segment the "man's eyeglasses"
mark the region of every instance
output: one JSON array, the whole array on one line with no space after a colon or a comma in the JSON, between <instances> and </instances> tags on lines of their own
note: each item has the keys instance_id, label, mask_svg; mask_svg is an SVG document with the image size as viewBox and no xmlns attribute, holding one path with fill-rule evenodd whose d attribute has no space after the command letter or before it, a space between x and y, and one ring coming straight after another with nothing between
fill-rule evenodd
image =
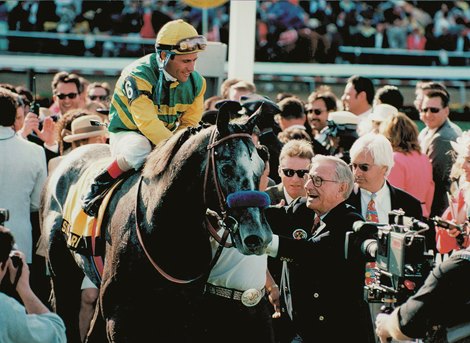
<instances>
[{"instance_id":1,"label":"man's eyeglasses","mask_svg":"<svg viewBox=\"0 0 470 343\"><path fill-rule=\"evenodd\" d=\"M324 112L324 110L318 109L308 109L307 112L307 114L314 113L315 115L319 115Z\"/></svg>"},{"instance_id":2,"label":"man's eyeglasses","mask_svg":"<svg viewBox=\"0 0 470 343\"><path fill-rule=\"evenodd\" d=\"M93 101L100 100L100 101L104 101L108 100L108 96L106 95L97 96L99 95L89 95L88 98Z\"/></svg>"},{"instance_id":3,"label":"man's eyeglasses","mask_svg":"<svg viewBox=\"0 0 470 343\"><path fill-rule=\"evenodd\" d=\"M359 169L364 172L368 172L371 167L371 165L367 164L360 164L352 163L349 165L353 168L351 169L355 169L359 168Z\"/></svg>"},{"instance_id":4,"label":"man's eyeglasses","mask_svg":"<svg viewBox=\"0 0 470 343\"><path fill-rule=\"evenodd\" d=\"M435 114L441 111L442 110L441 108L431 107L426 107L428 108L423 108L419 111L422 113L427 113L429 111L434 114Z\"/></svg>"},{"instance_id":5,"label":"man's eyeglasses","mask_svg":"<svg viewBox=\"0 0 470 343\"><path fill-rule=\"evenodd\" d=\"M61 93L57 93L56 95L59 99L64 100L67 96L70 99L75 99L77 97L78 93L71 93L65 94Z\"/></svg>"},{"instance_id":6,"label":"man's eyeglasses","mask_svg":"<svg viewBox=\"0 0 470 343\"><path fill-rule=\"evenodd\" d=\"M334 180L330 180L324 179L319 176L314 176L307 173L307 174L304 175L304 180L305 184L307 184L309 180L317 187L321 187L322 186L324 182L331 182L338 183L339 181Z\"/></svg>"},{"instance_id":7,"label":"man's eyeglasses","mask_svg":"<svg viewBox=\"0 0 470 343\"><path fill-rule=\"evenodd\" d=\"M282 169L282 173L283 172L285 176L289 177L293 177L296 173L299 178L303 178L305 174L308 174L309 170L303 169L298 170L290 169L289 169L285 168L287 169Z\"/></svg>"}]
</instances>

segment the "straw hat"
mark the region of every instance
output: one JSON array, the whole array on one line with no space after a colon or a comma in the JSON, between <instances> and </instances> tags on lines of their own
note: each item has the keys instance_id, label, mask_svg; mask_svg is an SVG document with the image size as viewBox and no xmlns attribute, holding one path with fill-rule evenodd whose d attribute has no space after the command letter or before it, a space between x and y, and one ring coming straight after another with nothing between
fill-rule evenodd
<instances>
[{"instance_id":1,"label":"straw hat","mask_svg":"<svg viewBox=\"0 0 470 343\"><path fill-rule=\"evenodd\" d=\"M86 115L78 118L74 119L71 125L71 129L72 133L70 135L66 135L63 139L64 141L69 143L75 141L94 137L99 136L105 136L108 132L105 126L93 126L91 121L96 121L102 124L101 118L97 115Z\"/></svg>"}]
</instances>

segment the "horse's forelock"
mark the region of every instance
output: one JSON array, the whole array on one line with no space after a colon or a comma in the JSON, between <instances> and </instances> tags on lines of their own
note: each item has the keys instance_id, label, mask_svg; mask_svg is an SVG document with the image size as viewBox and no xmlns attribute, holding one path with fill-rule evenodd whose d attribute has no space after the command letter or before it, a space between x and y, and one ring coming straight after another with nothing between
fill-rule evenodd
<instances>
[{"instance_id":1,"label":"horse's forelock","mask_svg":"<svg viewBox=\"0 0 470 343\"><path fill-rule=\"evenodd\" d=\"M169 166L174 156L184 143L191 140L191 144L188 144L188 149L196 150L201 144L201 142L209 136L209 130L213 130L214 126L210 128L202 131L200 131L193 135L193 131L190 129L182 130L156 146L147 158L143 171L143 176L147 178L153 178L164 172ZM192 151L187 153L191 154Z\"/></svg>"}]
</instances>

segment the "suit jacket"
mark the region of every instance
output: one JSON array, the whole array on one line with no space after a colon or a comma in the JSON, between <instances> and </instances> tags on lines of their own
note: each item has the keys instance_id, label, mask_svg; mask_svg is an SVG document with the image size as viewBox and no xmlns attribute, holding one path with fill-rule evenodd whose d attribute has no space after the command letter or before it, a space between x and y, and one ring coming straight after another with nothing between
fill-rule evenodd
<instances>
[{"instance_id":1,"label":"suit jacket","mask_svg":"<svg viewBox=\"0 0 470 343\"><path fill-rule=\"evenodd\" d=\"M404 211L406 216L413 217L419 220L422 220L422 208L419 200L414 197L408 193L398 188L393 186L387 181L386 181L388 188L389 186L391 201L391 210L397 210L401 208ZM361 194L359 190L355 189L347 200L346 202L351 205L355 207L362 214L361 199Z\"/></svg>"},{"instance_id":2,"label":"suit jacket","mask_svg":"<svg viewBox=\"0 0 470 343\"><path fill-rule=\"evenodd\" d=\"M2 161L0 164L0 208L5 208L10 210L10 217L6 225L12 232L19 250L25 254L27 263L31 263L33 255L33 234L36 236L38 228L33 228L30 218L30 213L39 211L40 203L40 197L47 175L47 170L44 149L35 144L27 141L15 134L11 128L0 126L0 156L2 156Z\"/></svg>"},{"instance_id":3,"label":"suit jacket","mask_svg":"<svg viewBox=\"0 0 470 343\"><path fill-rule=\"evenodd\" d=\"M433 201L430 216L441 216L448 206L448 201L446 193L450 190L450 181L449 176L453 161L452 155L448 152L453 150L450 142L456 140L462 133L461 129L449 120L446 120L442 126L436 131L430 140L424 139L428 132L428 128L424 128L420 133L419 138L423 152L429 157L433 168L433 178L435 186Z\"/></svg>"},{"instance_id":4,"label":"suit jacket","mask_svg":"<svg viewBox=\"0 0 470 343\"><path fill-rule=\"evenodd\" d=\"M356 258L346 260L345 255L345 239L347 231L352 231L353 223L364 219L360 213L354 208L344 202L332 209L322 220L325 226L317 236L311 233L314 217L314 211L306 207L306 198L298 198L285 208L268 208L265 213L274 233L279 235L279 247L276 259L283 259L288 261L293 308L294 326L305 342L321 341L327 336L331 342L373 342L373 334L369 311L363 297L364 273L365 259ZM338 323L347 323L357 329L354 330L338 330ZM294 239L295 233L299 233L302 229L305 237L301 239ZM355 250L360 250L359 243L351 248Z\"/></svg>"}]
</instances>

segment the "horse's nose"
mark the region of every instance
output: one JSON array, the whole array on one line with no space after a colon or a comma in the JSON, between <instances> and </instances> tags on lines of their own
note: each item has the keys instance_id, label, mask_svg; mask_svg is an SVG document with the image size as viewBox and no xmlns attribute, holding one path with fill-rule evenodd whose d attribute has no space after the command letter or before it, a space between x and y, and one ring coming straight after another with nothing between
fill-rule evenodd
<instances>
[{"instance_id":1,"label":"horse's nose","mask_svg":"<svg viewBox=\"0 0 470 343\"><path fill-rule=\"evenodd\" d=\"M250 235L244 239L244 243L247 248L251 251L254 251L258 249L263 243L262 239L259 236L255 235Z\"/></svg>"}]
</instances>

